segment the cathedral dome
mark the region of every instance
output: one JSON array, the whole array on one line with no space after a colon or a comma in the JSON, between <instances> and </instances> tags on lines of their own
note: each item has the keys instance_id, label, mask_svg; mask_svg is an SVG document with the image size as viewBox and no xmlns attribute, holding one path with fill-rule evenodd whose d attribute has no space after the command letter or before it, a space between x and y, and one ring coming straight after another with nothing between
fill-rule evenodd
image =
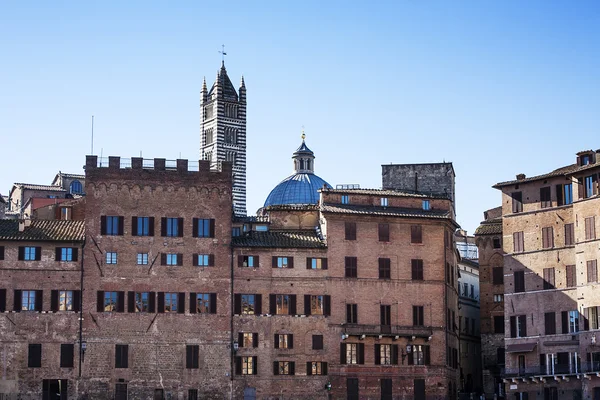
<instances>
[{"instance_id":1,"label":"cathedral dome","mask_svg":"<svg viewBox=\"0 0 600 400\"><path fill-rule=\"evenodd\" d=\"M294 152L293 156L295 173L282 181L271 191L264 204L264 207L276 205L304 205L317 204L319 201L319 195L318 190L324 187L333 188L325 180L314 174L314 153L306 146L303 133L303 140L301 146Z\"/></svg>"}]
</instances>

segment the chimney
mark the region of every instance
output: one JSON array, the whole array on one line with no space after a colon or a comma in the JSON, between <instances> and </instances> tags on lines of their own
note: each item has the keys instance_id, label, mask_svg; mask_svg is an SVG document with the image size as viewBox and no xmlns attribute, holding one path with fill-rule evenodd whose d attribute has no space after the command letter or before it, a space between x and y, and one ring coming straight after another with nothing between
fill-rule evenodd
<instances>
[{"instance_id":1,"label":"chimney","mask_svg":"<svg viewBox=\"0 0 600 400\"><path fill-rule=\"evenodd\" d=\"M522 173L518 174L516 176L517 181L518 180L524 180L526 177L526 175Z\"/></svg>"},{"instance_id":2,"label":"chimney","mask_svg":"<svg viewBox=\"0 0 600 400\"><path fill-rule=\"evenodd\" d=\"M23 232L27 227L31 226L31 219L20 219L19 222L19 232Z\"/></svg>"}]
</instances>

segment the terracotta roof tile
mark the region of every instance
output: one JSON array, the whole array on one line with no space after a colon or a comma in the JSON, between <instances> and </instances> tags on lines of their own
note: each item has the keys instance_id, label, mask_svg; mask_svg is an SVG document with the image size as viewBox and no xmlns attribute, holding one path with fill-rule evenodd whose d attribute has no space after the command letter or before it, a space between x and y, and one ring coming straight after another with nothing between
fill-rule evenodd
<instances>
[{"instance_id":1,"label":"terracotta roof tile","mask_svg":"<svg viewBox=\"0 0 600 400\"><path fill-rule=\"evenodd\" d=\"M446 219L450 219L450 215L449 211L443 210L428 210L409 208L386 207L376 206L348 205L350 204L340 205L336 204L336 205L325 204L321 206L321 211L324 212L344 214L352 214L375 215L381 216L404 217L429 218Z\"/></svg>"},{"instance_id":2,"label":"terracotta roof tile","mask_svg":"<svg viewBox=\"0 0 600 400\"><path fill-rule=\"evenodd\" d=\"M19 221L15 219L2 219L0 222L0 240L9 241L83 241L85 235L84 220L31 220L31 225L25 228L23 232L19 232Z\"/></svg>"},{"instance_id":3,"label":"terracotta roof tile","mask_svg":"<svg viewBox=\"0 0 600 400\"><path fill-rule=\"evenodd\" d=\"M499 189L500 188L506 186L524 183L529 182L560 176L568 176L573 174L579 172L594 168L600 166L599 162L598 163L581 166L577 165L578 164L573 164L559 168L551 172L544 174L530 177L520 180L516 180L501 182L494 185L493 188Z\"/></svg>"},{"instance_id":4,"label":"terracotta roof tile","mask_svg":"<svg viewBox=\"0 0 600 400\"><path fill-rule=\"evenodd\" d=\"M358 194L373 195L393 197L409 197L428 198L432 198L449 199L449 196L440 194L413 193L405 191L386 189L329 189L320 189L320 191L325 193L344 194Z\"/></svg>"},{"instance_id":5,"label":"terracotta roof tile","mask_svg":"<svg viewBox=\"0 0 600 400\"><path fill-rule=\"evenodd\" d=\"M29 183L14 183L14 186L19 186L25 189L31 190L35 190L52 191L66 192L66 190L59 186L51 185L27 184Z\"/></svg>"},{"instance_id":6,"label":"terracotta roof tile","mask_svg":"<svg viewBox=\"0 0 600 400\"><path fill-rule=\"evenodd\" d=\"M502 218L500 217L481 222L479 227L476 228L475 235L495 235L502 234Z\"/></svg>"},{"instance_id":7,"label":"terracotta roof tile","mask_svg":"<svg viewBox=\"0 0 600 400\"><path fill-rule=\"evenodd\" d=\"M315 230L299 230L289 231L271 231L261 232L253 231L241 236L233 237L232 242L233 246L238 247L256 247L279 248L326 248L326 244L319 236Z\"/></svg>"}]
</instances>

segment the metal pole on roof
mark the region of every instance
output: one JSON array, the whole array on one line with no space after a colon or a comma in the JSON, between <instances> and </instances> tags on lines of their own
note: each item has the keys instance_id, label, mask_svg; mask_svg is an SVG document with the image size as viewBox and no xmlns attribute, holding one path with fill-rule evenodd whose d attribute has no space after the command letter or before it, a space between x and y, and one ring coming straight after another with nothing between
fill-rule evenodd
<instances>
[{"instance_id":1,"label":"metal pole on roof","mask_svg":"<svg viewBox=\"0 0 600 400\"><path fill-rule=\"evenodd\" d=\"M94 117L92 114L91 136L91 155L95 154L94 153L93 148L94 142L93 133L94 121Z\"/></svg>"}]
</instances>

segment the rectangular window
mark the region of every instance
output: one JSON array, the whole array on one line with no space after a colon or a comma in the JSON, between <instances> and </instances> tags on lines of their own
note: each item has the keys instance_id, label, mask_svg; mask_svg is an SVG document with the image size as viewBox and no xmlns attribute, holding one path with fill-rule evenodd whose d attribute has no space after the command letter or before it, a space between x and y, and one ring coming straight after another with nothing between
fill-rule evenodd
<instances>
[{"instance_id":1,"label":"rectangular window","mask_svg":"<svg viewBox=\"0 0 600 400\"><path fill-rule=\"evenodd\" d=\"M512 212L514 213L518 213L523 211L522 196L522 192L514 192L511 194L512 200Z\"/></svg>"},{"instance_id":2,"label":"rectangular window","mask_svg":"<svg viewBox=\"0 0 600 400\"><path fill-rule=\"evenodd\" d=\"M565 246L570 246L575 244L574 235L574 223L564 224L565 236Z\"/></svg>"},{"instance_id":3,"label":"rectangular window","mask_svg":"<svg viewBox=\"0 0 600 400\"><path fill-rule=\"evenodd\" d=\"M584 198L588 198L593 196L595 193L595 187L596 177L595 175L591 175L584 178L585 185L584 192Z\"/></svg>"},{"instance_id":4,"label":"rectangular window","mask_svg":"<svg viewBox=\"0 0 600 400\"><path fill-rule=\"evenodd\" d=\"M161 265L172 266L182 266L183 264L183 256L182 254L172 253L161 253Z\"/></svg>"},{"instance_id":5,"label":"rectangular window","mask_svg":"<svg viewBox=\"0 0 600 400\"><path fill-rule=\"evenodd\" d=\"M183 218L162 218L161 221L161 236L166 237L182 237L183 225L182 227Z\"/></svg>"},{"instance_id":6,"label":"rectangular window","mask_svg":"<svg viewBox=\"0 0 600 400\"><path fill-rule=\"evenodd\" d=\"M327 269L327 258L307 258L307 269Z\"/></svg>"},{"instance_id":7,"label":"rectangular window","mask_svg":"<svg viewBox=\"0 0 600 400\"><path fill-rule=\"evenodd\" d=\"M310 311L311 315L324 315L324 297L326 296L320 295L310 295Z\"/></svg>"},{"instance_id":8,"label":"rectangular window","mask_svg":"<svg viewBox=\"0 0 600 400\"><path fill-rule=\"evenodd\" d=\"M378 224L378 237L379 241L384 242L388 242L390 241L389 228L389 224Z\"/></svg>"},{"instance_id":9,"label":"rectangular window","mask_svg":"<svg viewBox=\"0 0 600 400\"><path fill-rule=\"evenodd\" d=\"M324 346L324 339L323 335L312 335L312 349L315 350L323 350Z\"/></svg>"},{"instance_id":10,"label":"rectangular window","mask_svg":"<svg viewBox=\"0 0 600 400\"><path fill-rule=\"evenodd\" d=\"M421 259L412 259L411 262L411 276L412 280L422 280L424 279L423 266L423 260Z\"/></svg>"},{"instance_id":11,"label":"rectangular window","mask_svg":"<svg viewBox=\"0 0 600 400\"><path fill-rule=\"evenodd\" d=\"M274 348L279 349L292 349L293 347L293 335L291 334L275 334L274 337Z\"/></svg>"},{"instance_id":12,"label":"rectangular window","mask_svg":"<svg viewBox=\"0 0 600 400\"><path fill-rule=\"evenodd\" d=\"M345 343L346 360L346 364L359 364L359 350L360 344L356 343Z\"/></svg>"},{"instance_id":13,"label":"rectangular window","mask_svg":"<svg viewBox=\"0 0 600 400\"><path fill-rule=\"evenodd\" d=\"M553 227L546 227L542 228L542 248L546 249L554 247Z\"/></svg>"},{"instance_id":14,"label":"rectangular window","mask_svg":"<svg viewBox=\"0 0 600 400\"><path fill-rule=\"evenodd\" d=\"M576 276L576 269L575 265L567 265L566 268L566 287L574 287L577 285Z\"/></svg>"},{"instance_id":15,"label":"rectangular window","mask_svg":"<svg viewBox=\"0 0 600 400\"><path fill-rule=\"evenodd\" d=\"M515 271L514 274L514 289L515 293L524 292L525 292L525 282L524 271Z\"/></svg>"},{"instance_id":16,"label":"rectangular window","mask_svg":"<svg viewBox=\"0 0 600 400\"><path fill-rule=\"evenodd\" d=\"M424 307L422 306L413 306L413 326L424 326Z\"/></svg>"},{"instance_id":17,"label":"rectangular window","mask_svg":"<svg viewBox=\"0 0 600 400\"><path fill-rule=\"evenodd\" d=\"M215 219L204 219L194 218L194 229L193 236L201 238L211 238L215 236L214 230L215 230Z\"/></svg>"},{"instance_id":18,"label":"rectangular window","mask_svg":"<svg viewBox=\"0 0 600 400\"><path fill-rule=\"evenodd\" d=\"M346 323L353 324L357 324L358 322L357 304L346 304Z\"/></svg>"},{"instance_id":19,"label":"rectangular window","mask_svg":"<svg viewBox=\"0 0 600 400\"><path fill-rule=\"evenodd\" d=\"M275 295L276 303L276 315L289 315L290 313L290 295Z\"/></svg>"},{"instance_id":20,"label":"rectangular window","mask_svg":"<svg viewBox=\"0 0 600 400\"><path fill-rule=\"evenodd\" d=\"M463 285L463 294L461 294L465 297L467 297L468 296L469 284L465 282ZM460 289L460 286L459 287Z\"/></svg>"},{"instance_id":21,"label":"rectangular window","mask_svg":"<svg viewBox=\"0 0 600 400\"><path fill-rule=\"evenodd\" d=\"M575 333L579 331L579 313L577 310L573 310L568 312L569 320L569 333Z\"/></svg>"},{"instance_id":22,"label":"rectangular window","mask_svg":"<svg viewBox=\"0 0 600 400\"><path fill-rule=\"evenodd\" d=\"M214 266L214 255L210 254L194 254L193 256L194 266L199 266L203 267Z\"/></svg>"},{"instance_id":23,"label":"rectangular window","mask_svg":"<svg viewBox=\"0 0 600 400\"><path fill-rule=\"evenodd\" d=\"M349 204L349 196L347 195L342 195L341 198L341 204Z\"/></svg>"},{"instance_id":24,"label":"rectangular window","mask_svg":"<svg viewBox=\"0 0 600 400\"><path fill-rule=\"evenodd\" d=\"M274 364L274 369L273 371L274 375L295 375L295 363L292 361L275 361Z\"/></svg>"},{"instance_id":25,"label":"rectangular window","mask_svg":"<svg viewBox=\"0 0 600 400\"><path fill-rule=\"evenodd\" d=\"M59 291L59 302L58 307L59 311L72 311L74 310L73 303L73 298L74 292L72 291Z\"/></svg>"},{"instance_id":26,"label":"rectangular window","mask_svg":"<svg viewBox=\"0 0 600 400\"><path fill-rule=\"evenodd\" d=\"M244 356L239 358L239 373L242 375L256 375L257 373L257 357L255 356Z\"/></svg>"},{"instance_id":27,"label":"rectangular window","mask_svg":"<svg viewBox=\"0 0 600 400\"><path fill-rule=\"evenodd\" d=\"M587 264L587 279L588 283L595 283L598 281L597 276L597 260L588 260L586 264Z\"/></svg>"},{"instance_id":28,"label":"rectangular window","mask_svg":"<svg viewBox=\"0 0 600 400\"><path fill-rule=\"evenodd\" d=\"M382 207L387 207L388 205L388 198L384 198L386 197L380 199L380 203Z\"/></svg>"},{"instance_id":29,"label":"rectangular window","mask_svg":"<svg viewBox=\"0 0 600 400\"><path fill-rule=\"evenodd\" d=\"M572 204L573 200L572 191L572 184L565 184L563 185L556 185L557 197L557 205L560 206Z\"/></svg>"},{"instance_id":30,"label":"rectangular window","mask_svg":"<svg viewBox=\"0 0 600 400\"><path fill-rule=\"evenodd\" d=\"M540 196L541 208L547 208L552 206L551 199L551 187L544 187L540 188Z\"/></svg>"},{"instance_id":31,"label":"rectangular window","mask_svg":"<svg viewBox=\"0 0 600 400\"><path fill-rule=\"evenodd\" d=\"M41 248L39 247L25 246L27 247L20 247L18 251L23 252L23 256L18 258L21 260L28 261L32 261L41 260Z\"/></svg>"},{"instance_id":32,"label":"rectangular window","mask_svg":"<svg viewBox=\"0 0 600 400\"><path fill-rule=\"evenodd\" d=\"M345 240L356 240L356 223L354 222L345 222Z\"/></svg>"},{"instance_id":33,"label":"rectangular window","mask_svg":"<svg viewBox=\"0 0 600 400\"><path fill-rule=\"evenodd\" d=\"M598 305L593 307L584 308L584 324L587 325L583 328L586 330L590 329L594 330L596 329L600 329L600 322L599 320L600 314Z\"/></svg>"},{"instance_id":34,"label":"rectangular window","mask_svg":"<svg viewBox=\"0 0 600 400\"><path fill-rule=\"evenodd\" d=\"M116 346L115 344L115 368L128 368L128 345L117 344Z\"/></svg>"},{"instance_id":35,"label":"rectangular window","mask_svg":"<svg viewBox=\"0 0 600 400\"><path fill-rule=\"evenodd\" d=\"M519 231L521 232L514 232L513 235L513 240L514 252L516 253L525 251L524 250L524 235L523 231Z\"/></svg>"},{"instance_id":36,"label":"rectangular window","mask_svg":"<svg viewBox=\"0 0 600 400\"><path fill-rule=\"evenodd\" d=\"M391 279L391 263L389 258L379 258L379 279Z\"/></svg>"},{"instance_id":37,"label":"rectangular window","mask_svg":"<svg viewBox=\"0 0 600 400\"><path fill-rule=\"evenodd\" d=\"M149 292L137 292L135 293L134 294L134 308L135 306L134 312L149 312L149 299L150 295Z\"/></svg>"},{"instance_id":38,"label":"rectangular window","mask_svg":"<svg viewBox=\"0 0 600 400\"><path fill-rule=\"evenodd\" d=\"M207 313L216 314L216 306L217 308L216 299L216 293L195 293L191 297L195 299L195 313ZM250 306L249 302L244 310L250 311L251 304ZM252 311L254 306L252 303ZM244 295L247 296L252 296L250 295ZM189 306L192 307L192 305Z\"/></svg>"},{"instance_id":39,"label":"rectangular window","mask_svg":"<svg viewBox=\"0 0 600 400\"><path fill-rule=\"evenodd\" d=\"M239 237L241 234L241 228L239 227L233 227L232 230L232 236L235 237Z\"/></svg>"},{"instance_id":40,"label":"rectangular window","mask_svg":"<svg viewBox=\"0 0 600 400\"><path fill-rule=\"evenodd\" d=\"M117 260L118 256L117 252L106 252L106 264L117 264Z\"/></svg>"},{"instance_id":41,"label":"rectangular window","mask_svg":"<svg viewBox=\"0 0 600 400\"><path fill-rule=\"evenodd\" d=\"M546 312L545 315L545 334L547 335L551 335L556 334L556 317L555 312Z\"/></svg>"},{"instance_id":42,"label":"rectangular window","mask_svg":"<svg viewBox=\"0 0 600 400\"><path fill-rule=\"evenodd\" d=\"M411 365L430 365L430 349L428 345L412 345L411 353L407 356L409 357L408 364Z\"/></svg>"},{"instance_id":43,"label":"rectangular window","mask_svg":"<svg viewBox=\"0 0 600 400\"><path fill-rule=\"evenodd\" d=\"M254 315L255 313L255 306L256 298L254 294L242 294L241 297L241 310L242 314L247 315Z\"/></svg>"},{"instance_id":44,"label":"rectangular window","mask_svg":"<svg viewBox=\"0 0 600 400\"><path fill-rule=\"evenodd\" d=\"M493 297L493 302L498 303L500 303L504 301L504 299L503 294L494 294Z\"/></svg>"},{"instance_id":45,"label":"rectangular window","mask_svg":"<svg viewBox=\"0 0 600 400\"><path fill-rule=\"evenodd\" d=\"M498 237L494 238L493 239L493 248L495 249L499 249L503 246L501 246L501 242L500 238L496 238Z\"/></svg>"},{"instance_id":46,"label":"rectangular window","mask_svg":"<svg viewBox=\"0 0 600 400\"><path fill-rule=\"evenodd\" d=\"M497 284L503 284L504 280L503 267L493 267L492 270L492 283L496 285Z\"/></svg>"},{"instance_id":47,"label":"rectangular window","mask_svg":"<svg viewBox=\"0 0 600 400\"><path fill-rule=\"evenodd\" d=\"M42 295L37 293L42 291L32 290L23 290L21 293L21 311L41 311L40 307L36 303L37 299L41 300Z\"/></svg>"},{"instance_id":48,"label":"rectangular window","mask_svg":"<svg viewBox=\"0 0 600 400\"><path fill-rule=\"evenodd\" d=\"M388 332L391 325L391 306L389 305L380 305L380 325L382 325L382 329L383 331L383 327L388 327L387 330Z\"/></svg>"},{"instance_id":49,"label":"rectangular window","mask_svg":"<svg viewBox=\"0 0 600 400\"><path fill-rule=\"evenodd\" d=\"M422 203L422 209L426 211L430 210L430 201L428 200L423 200Z\"/></svg>"},{"instance_id":50,"label":"rectangular window","mask_svg":"<svg viewBox=\"0 0 600 400\"><path fill-rule=\"evenodd\" d=\"M499 334L504 334L505 332L504 317L502 316L495 316L493 317L494 325L494 333Z\"/></svg>"},{"instance_id":51,"label":"rectangular window","mask_svg":"<svg viewBox=\"0 0 600 400\"><path fill-rule=\"evenodd\" d=\"M163 309L164 312L177 312L177 304L178 306L177 299L177 293L165 293L165 305Z\"/></svg>"},{"instance_id":52,"label":"rectangular window","mask_svg":"<svg viewBox=\"0 0 600 400\"><path fill-rule=\"evenodd\" d=\"M543 288L544 290L548 290L555 289L555 268L551 267L553 268L544 268L543 271Z\"/></svg>"},{"instance_id":53,"label":"rectangular window","mask_svg":"<svg viewBox=\"0 0 600 400\"><path fill-rule=\"evenodd\" d=\"M596 238L595 231L595 218L596 217L592 216L590 217L586 217L585 220L585 239L588 240L593 240Z\"/></svg>"},{"instance_id":54,"label":"rectangular window","mask_svg":"<svg viewBox=\"0 0 600 400\"><path fill-rule=\"evenodd\" d=\"M65 247L58 247L60 248L56 248L56 260L59 261L77 261L78 250L77 248Z\"/></svg>"},{"instance_id":55,"label":"rectangular window","mask_svg":"<svg viewBox=\"0 0 600 400\"><path fill-rule=\"evenodd\" d=\"M137 253L137 265L147 265L148 263L148 253Z\"/></svg>"},{"instance_id":56,"label":"rectangular window","mask_svg":"<svg viewBox=\"0 0 600 400\"><path fill-rule=\"evenodd\" d=\"M133 216L132 219L132 236L154 236L154 217L141 217Z\"/></svg>"},{"instance_id":57,"label":"rectangular window","mask_svg":"<svg viewBox=\"0 0 600 400\"><path fill-rule=\"evenodd\" d=\"M392 345L388 344L375 344L375 365L392 365Z\"/></svg>"},{"instance_id":58,"label":"rectangular window","mask_svg":"<svg viewBox=\"0 0 600 400\"><path fill-rule=\"evenodd\" d=\"M527 337L526 322L526 315L520 315L518 316L510 316L511 333L511 337L514 338Z\"/></svg>"},{"instance_id":59,"label":"rectangular window","mask_svg":"<svg viewBox=\"0 0 600 400\"><path fill-rule=\"evenodd\" d=\"M357 278L357 257L345 257L345 277L350 278Z\"/></svg>"},{"instance_id":60,"label":"rectangular window","mask_svg":"<svg viewBox=\"0 0 600 400\"><path fill-rule=\"evenodd\" d=\"M308 376L313 375L327 375L327 364L326 362L316 361L309 362L311 361L307 362L307 374Z\"/></svg>"},{"instance_id":61,"label":"rectangular window","mask_svg":"<svg viewBox=\"0 0 600 400\"><path fill-rule=\"evenodd\" d=\"M273 256L272 259L272 267L275 268L293 268L293 257L277 256Z\"/></svg>"},{"instance_id":62,"label":"rectangular window","mask_svg":"<svg viewBox=\"0 0 600 400\"><path fill-rule=\"evenodd\" d=\"M40 344L29 344L28 347L28 367L31 368L39 368L41 367L42 345Z\"/></svg>"},{"instance_id":63,"label":"rectangular window","mask_svg":"<svg viewBox=\"0 0 600 400\"><path fill-rule=\"evenodd\" d=\"M189 369L198 369L199 367L199 345L186 345L186 368Z\"/></svg>"},{"instance_id":64,"label":"rectangular window","mask_svg":"<svg viewBox=\"0 0 600 400\"><path fill-rule=\"evenodd\" d=\"M61 344L60 351L60 368L74 368L74 344Z\"/></svg>"},{"instance_id":65,"label":"rectangular window","mask_svg":"<svg viewBox=\"0 0 600 400\"><path fill-rule=\"evenodd\" d=\"M258 347L258 333L254 332L239 332L238 336L239 346L242 347L247 348L251 348Z\"/></svg>"},{"instance_id":66,"label":"rectangular window","mask_svg":"<svg viewBox=\"0 0 600 400\"><path fill-rule=\"evenodd\" d=\"M123 292L117 292L115 291L111 292L105 291L107 292L98 292L99 300L102 300L102 308L98 311L111 312L123 312L122 306L124 302L123 296Z\"/></svg>"},{"instance_id":67,"label":"rectangular window","mask_svg":"<svg viewBox=\"0 0 600 400\"><path fill-rule=\"evenodd\" d=\"M260 257L256 256L247 255L245 256L238 256L238 258L239 266L242 267L255 268L259 266L258 259Z\"/></svg>"},{"instance_id":68,"label":"rectangular window","mask_svg":"<svg viewBox=\"0 0 600 400\"><path fill-rule=\"evenodd\" d=\"M123 235L124 227L124 217L120 216L101 216L101 235Z\"/></svg>"},{"instance_id":69,"label":"rectangular window","mask_svg":"<svg viewBox=\"0 0 600 400\"><path fill-rule=\"evenodd\" d=\"M411 243L416 244L421 244L422 242L422 229L421 225L412 225L411 228Z\"/></svg>"}]
</instances>

